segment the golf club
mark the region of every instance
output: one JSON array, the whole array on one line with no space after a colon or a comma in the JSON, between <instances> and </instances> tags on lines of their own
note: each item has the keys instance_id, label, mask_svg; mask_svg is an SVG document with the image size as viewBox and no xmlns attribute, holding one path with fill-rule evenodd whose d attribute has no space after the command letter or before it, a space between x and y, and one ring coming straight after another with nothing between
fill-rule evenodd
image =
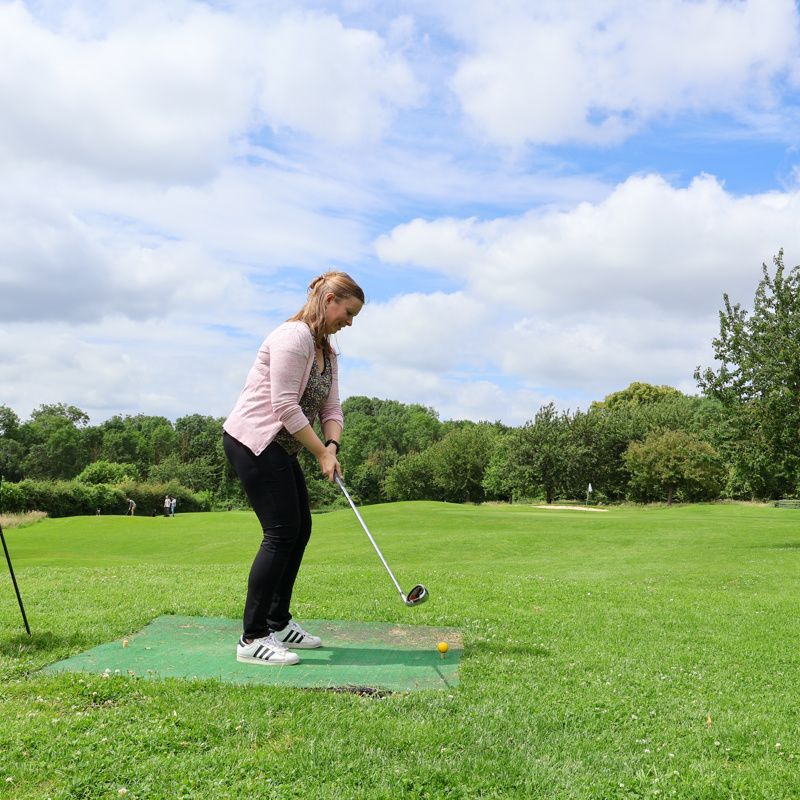
<instances>
[{"instance_id":1,"label":"golf club","mask_svg":"<svg viewBox=\"0 0 800 800\"><path fill-rule=\"evenodd\" d=\"M337 472L335 475L335 481L345 496L358 519L400 594L402 599L406 606L415 606L427 601L429 595L427 589L421 584L415 585L407 595L403 591L390 568L357 508L346 489L340 477Z\"/></svg>"},{"instance_id":2,"label":"golf club","mask_svg":"<svg viewBox=\"0 0 800 800\"><path fill-rule=\"evenodd\" d=\"M2 529L2 525L0 523L0 536L7 561L13 584L25 627L29 637L31 632L14 572L6 542ZM1 508L2 488L2 475L0 472L0 506Z\"/></svg>"}]
</instances>

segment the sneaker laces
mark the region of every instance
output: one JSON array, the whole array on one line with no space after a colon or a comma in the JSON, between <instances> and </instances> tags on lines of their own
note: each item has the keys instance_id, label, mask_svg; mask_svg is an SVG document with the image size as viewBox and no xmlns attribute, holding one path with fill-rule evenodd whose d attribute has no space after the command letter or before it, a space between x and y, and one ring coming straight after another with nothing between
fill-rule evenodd
<instances>
[{"instance_id":1,"label":"sneaker laces","mask_svg":"<svg viewBox=\"0 0 800 800\"><path fill-rule=\"evenodd\" d=\"M244 638L242 638L242 644L246 646L251 646L257 643L268 647L277 651L288 651L289 649L275 637L274 632L270 632L267 636L255 638L250 644L247 644Z\"/></svg>"},{"instance_id":2,"label":"sneaker laces","mask_svg":"<svg viewBox=\"0 0 800 800\"><path fill-rule=\"evenodd\" d=\"M290 650L281 642L276 638L274 632L270 632L269 636L263 637L263 641L264 641L270 646L277 650L284 651Z\"/></svg>"}]
</instances>

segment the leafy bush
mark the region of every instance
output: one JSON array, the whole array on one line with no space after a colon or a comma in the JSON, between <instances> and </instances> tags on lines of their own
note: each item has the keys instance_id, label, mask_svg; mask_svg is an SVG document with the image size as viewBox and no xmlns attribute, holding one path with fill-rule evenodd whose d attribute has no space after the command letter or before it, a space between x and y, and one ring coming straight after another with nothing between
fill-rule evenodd
<instances>
[{"instance_id":1,"label":"leafy bush","mask_svg":"<svg viewBox=\"0 0 800 800\"><path fill-rule=\"evenodd\" d=\"M123 506L125 497L130 497L137 505L136 511L137 515L151 514L154 508L157 514L163 513L163 506L165 495L177 498L176 512L202 512L211 510L211 492L195 492L173 481L168 483L151 484L128 482L121 484L117 487L123 494ZM124 509L119 513L124 513Z\"/></svg>"},{"instance_id":2,"label":"leafy bush","mask_svg":"<svg viewBox=\"0 0 800 800\"><path fill-rule=\"evenodd\" d=\"M51 518L95 514L99 507L102 514L124 514L127 509L126 498L133 498L139 515L152 512L163 513L163 497L167 494L177 499L177 510L185 512L209 511L211 507L211 498L208 492L196 493L176 483L162 484L147 484L128 482L115 486L104 484L89 486L76 482L58 482L25 480L18 483L2 482L2 511L17 514L35 510L46 512Z\"/></svg>"},{"instance_id":3,"label":"leafy bush","mask_svg":"<svg viewBox=\"0 0 800 800\"><path fill-rule=\"evenodd\" d=\"M76 478L77 482L89 485L107 484L114 485L127 481L139 481L141 477L136 467L131 464L123 464L100 460L88 465Z\"/></svg>"}]
</instances>

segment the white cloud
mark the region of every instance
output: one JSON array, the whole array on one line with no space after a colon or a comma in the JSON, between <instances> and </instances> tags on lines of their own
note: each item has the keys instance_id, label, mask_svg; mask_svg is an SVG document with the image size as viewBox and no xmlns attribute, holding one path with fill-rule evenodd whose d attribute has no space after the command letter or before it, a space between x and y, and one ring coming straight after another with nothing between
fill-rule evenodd
<instances>
[{"instance_id":1,"label":"white cloud","mask_svg":"<svg viewBox=\"0 0 800 800\"><path fill-rule=\"evenodd\" d=\"M352 272L375 298L342 337L342 391L432 405L446 417L523 422L548 400L573 409L639 379L692 390L691 370L708 359L723 290L747 304L760 275L758 265L784 246L789 264L800 260L796 190L736 196L719 180L702 176L681 190L657 173L696 167L658 160L671 139L649 148L647 122L690 110L702 132L708 108L718 131L729 112L775 142L795 131L781 86L797 80L797 10L790 0L678 2L467 0L454 12L451 3L408 3L401 18L371 2L315 3L310 0L209 3L191 0L56 0L0 3L0 399L23 415L42 402L70 402L101 417L116 413L228 413L263 336L300 306L309 278L334 264ZM607 143L638 130L637 151L613 150L614 160L653 171L607 187L604 155L575 149L575 162L565 166L557 151L509 152L504 146L534 141ZM464 133L464 114L485 139L481 146ZM778 154L781 174L791 174L792 152Z\"/></svg>"},{"instance_id":2,"label":"white cloud","mask_svg":"<svg viewBox=\"0 0 800 800\"><path fill-rule=\"evenodd\" d=\"M521 424L534 417L536 412L544 404L557 401L559 406L575 408L588 405L579 398L545 393L524 387L506 387L491 379L447 375L424 370L400 367L384 361L372 365L368 368L354 366L349 363L346 352L340 367L340 382L349 396L355 395L394 400L408 404L419 404L433 408L438 412L441 419L470 419L474 421L501 421L507 424Z\"/></svg>"},{"instance_id":3,"label":"white cloud","mask_svg":"<svg viewBox=\"0 0 800 800\"><path fill-rule=\"evenodd\" d=\"M408 263L445 273L469 283L472 295L499 306L552 315L579 316L595 311L599 304L614 314L662 309L679 318L690 316L719 302L722 292L751 291L755 267L783 247L800 252L800 231L796 224L800 202L800 191L739 197L729 194L713 176L700 176L684 189L675 188L656 175L629 178L600 203L581 203L570 210L543 207L518 217L488 221L445 219L428 222L417 219L377 239L378 257L390 263Z\"/></svg>"},{"instance_id":4,"label":"white cloud","mask_svg":"<svg viewBox=\"0 0 800 800\"><path fill-rule=\"evenodd\" d=\"M395 109L411 107L418 102L420 90L407 63L401 55L389 51L384 40L372 31L345 28L335 16L318 13L295 14L289 13L265 30L260 40L262 74L260 104L266 120L275 131L285 126L308 133L320 139L348 144L377 139L389 126Z\"/></svg>"},{"instance_id":5,"label":"white cloud","mask_svg":"<svg viewBox=\"0 0 800 800\"><path fill-rule=\"evenodd\" d=\"M261 341L242 340L238 345L210 327L187 324L187 320L171 321L156 320L143 325L119 317L102 324L90 324L70 328L45 322L0 326L0 381L2 401L23 418L42 403L66 402L85 410L95 424L115 414L162 414L172 419L190 412L225 416L233 406Z\"/></svg>"},{"instance_id":6,"label":"white cloud","mask_svg":"<svg viewBox=\"0 0 800 800\"><path fill-rule=\"evenodd\" d=\"M0 126L0 153L7 157L83 164L113 177L190 181L207 178L227 149L230 138L243 130L254 98L252 81L241 81L247 69L242 57L240 26L229 18L198 4L188 7L180 18L146 13L99 38L81 38L47 29L19 2L0 4L0 104L5 109Z\"/></svg>"},{"instance_id":7,"label":"white cloud","mask_svg":"<svg viewBox=\"0 0 800 800\"><path fill-rule=\"evenodd\" d=\"M231 151L231 143L267 124L279 133L286 127L330 142L352 144L374 140L388 128L396 110L417 103L421 90L402 54L392 51L375 31L347 28L332 14L287 12L272 19L234 15L199 3L148 4L139 13L108 20L101 30L85 30L67 13L59 25L46 26L19 0L0 4L0 124L0 159L25 159L84 165L113 179L195 183L210 179Z\"/></svg>"},{"instance_id":8,"label":"white cloud","mask_svg":"<svg viewBox=\"0 0 800 800\"><path fill-rule=\"evenodd\" d=\"M451 81L465 112L494 143L517 146L527 141L548 144L575 141L602 144L618 142L650 119L681 113L717 111L746 114L750 108L772 108L779 93L779 82L788 76L798 82L798 10L794 0L697 0L658 0L634 4L624 0L603 0L589 4L575 0L550 0L533 4L521 2L476 2L469 4L471 13L460 15L451 23L473 50L462 59Z\"/></svg>"},{"instance_id":9,"label":"white cloud","mask_svg":"<svg viewBox=\"0 0 800 800\"><path fill-rule=\"evenodd\" d=\"M635 380L693 388L693 367L709 363L723 291L748 306L760 276L759 265L785 246L787 254L800 254L800 231L797 227L800 192L742 197L731 196L713 177L701 176L685 189L676 189L656 175L628 179L599 204L581 203L570 210L540 209L522 216L488 221L444 219L427 222L417 219L377 239L377 253L386 263L411 264L462 280L464 289L430 304L413 298L412 305L426 320L402 331L402 353L416 354L418 370L435 361L436 369L453 373L464 360L477 372L494 369L507 378L516 376L541 393L553 387L598 398ZM371 348L359 349L358 355L377 359L378 350L393 360L398 359L393 346L370 331ZM458 349L452 346L451 330L466 320L476 323ZM406 306L396 297L391 308Z\"/></svg>"},{"instance_id":10,"label":"white cloud","mask_svg":"<svg viewBox=\"0 0 800 800\"><path fill-rule=\"evenodd\" d=\"M485 310L483 304L460 293L450 294L435 292L431 294L416 293L400 295L385 303L368 303L358 316L352 328L347 331L346 351L358 358L376 362L387 361L399 367L408 367L433 372L449 370L460 361L473 362L470 352L485 322Z\"/></svg>"},{"instance_id":11,"label":"white cloud","mask_svg":"<svg viewBox=\"0 0 800 800\"><path fill-rule=\"evenodd\" d=\"M87 323L118 316L141 320L167 316L175 308L212 309L224 297L234 301L245 295L246 285L242 275L226 269L196 243L155 236L136 241L93 220L91 225L79 218L69 206L67 197L41 192L42 186L25 187L16 171L13 179L0 190L0 316L4 322L63 321L70 324Z\"/></svg>"}]
</instances>

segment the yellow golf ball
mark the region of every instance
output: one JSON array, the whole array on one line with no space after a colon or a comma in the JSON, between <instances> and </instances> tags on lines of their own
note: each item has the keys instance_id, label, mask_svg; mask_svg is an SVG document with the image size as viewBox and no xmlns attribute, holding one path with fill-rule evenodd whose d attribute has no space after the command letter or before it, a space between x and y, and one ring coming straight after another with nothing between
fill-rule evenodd
<instances>
[{"instance_id":1,"label":"yellow golf ball","mask_svg":"<svg viewBox=\"0 0 800 800\"><path fill-rule=\"evenodd\" d=\"M445 642L440 642L437 647L438 651L443 654L447 652L449 648L448 644Z\"/></svg>"}]
</instances>

